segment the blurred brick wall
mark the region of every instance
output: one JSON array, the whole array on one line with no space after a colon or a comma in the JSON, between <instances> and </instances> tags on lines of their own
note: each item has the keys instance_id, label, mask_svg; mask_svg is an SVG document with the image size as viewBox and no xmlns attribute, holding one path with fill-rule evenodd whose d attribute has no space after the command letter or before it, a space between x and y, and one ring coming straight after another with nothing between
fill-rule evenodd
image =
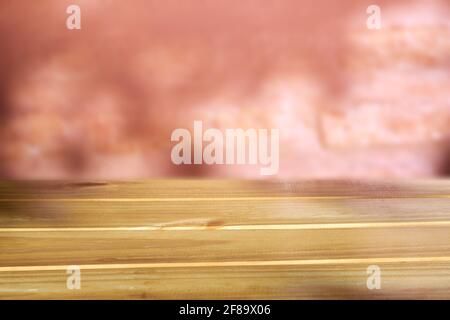
<instances>
[{"instance_id":1,"label":"blurred brick wall","mask_svg":"<svg viewBox=\"0 0 450 320\"><path fill-rule=\"evenodd\" d=\"M450 14L448 1L304 1L196 1L77 1L82 10L82 31L65 30L65 9L72 1L49 0L38 2L4 0L0 5L1 74L0 79L0 173L3 178L138 178L191 176L214 177L259 177L259 168L246 166L204 166L176 167L170 163L170 133L175 127L191 128L193 120L203 120L206 126L222 128L280 128L280 177L298 178L387 177L414 177L441 176L450 173ZM369 4L378 4L382 11L382 30L366 29L366 9Z\"/></svg>"}]
</instances>

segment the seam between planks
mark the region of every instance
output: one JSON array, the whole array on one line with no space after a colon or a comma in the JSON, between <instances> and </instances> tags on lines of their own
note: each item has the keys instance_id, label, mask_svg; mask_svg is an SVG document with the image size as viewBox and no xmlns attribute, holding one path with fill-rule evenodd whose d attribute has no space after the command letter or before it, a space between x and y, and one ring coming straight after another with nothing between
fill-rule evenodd
<instances>
[{"instance_id":1,"label":"seam between planks","mask_svg":"<svg viewBox=\"0 0 450 320\"><path fill-rule=\"evenodd\" d=\"M189 202L202 201L250 201L273 200L326 200L351 199L372 200L395 199L437 199L441 198L446 199L450 198L450 194L439 194L435 195L425 195L395 196L278 196L256 197L190 197L156 198L8 198L10 199L0 198L0 202L174 202L185 201Z\"/></svg>"},{"instance_id":2,"label":"seam between planks","mask_svg":"<svg viewBox=\"0 0 450 320\"><path fill-rule=\"evenodd\" d=\"M209 230L220 231L259 230L318 230L341 229L397 228L398 227L441 227L450 226L450 221L407 221L405 222L376 222L354 223L331 223L309 224L278 224L256 225L235 225L213 226L204 225L196 226L157 226L119 227L46 227L35 228L33 227L25 228L17 228L13 227L7 228L0 228L0 232L8 233L17 232L79 232L124 231L205 231Z\"/></svg>"},{"instance_id":3,"label":"seam between planks","mask_svg":"<svg viewBox=\"0 0 450 320\"><path fill-rule=\"evenodd\" d=\"M300 260L279 260L257 261L234 261L212 262L183 262L161 263L146 263L124 264L97 264L77 265L80 269L87 270L125 269L144 269L167 268L190 268L213 267L246 267L269 266L298 266L321 265L339 265L360 264L393 263L418 263L429 262L433 263L446 262L450 262L450 256L443 256L441 257L398 257L376 258L357 258L335 259L322 259ZM74 265L49 265L47 266L20 266L0 267L0 272L14 272L37 271L55 271L66 270Z\"/></svg>"}]
</instances>

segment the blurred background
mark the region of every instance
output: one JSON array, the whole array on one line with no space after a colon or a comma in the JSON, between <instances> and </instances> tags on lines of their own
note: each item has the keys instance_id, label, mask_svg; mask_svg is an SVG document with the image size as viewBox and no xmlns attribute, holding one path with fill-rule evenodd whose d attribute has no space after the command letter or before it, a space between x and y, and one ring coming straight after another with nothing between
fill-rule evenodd
<instances>
[{"instance_id":1,"label":"blurred background","mask_svg":"<svg viewBox=\"0 0 450 320\"><path fill-rule=\"evenodd\" d=\"M360 0L325 1L285 0L150 0L146 1L92 0L1 0L0 8L0 178L23 179L130 179L172 177L260 178L258 166L174 166L170 158L170 133L177 128L192 128L193 120L202 120L205 127L228 128L280 128L280 168L278 178L404 178L445 176L450 174L450 2L445 0L402 1ZM367 8L371 3L381 7L381 30L370 30L366 28ZM68 30L66 9L72 3L81 7L81 30Z\"/></svg>"}]
</instances>

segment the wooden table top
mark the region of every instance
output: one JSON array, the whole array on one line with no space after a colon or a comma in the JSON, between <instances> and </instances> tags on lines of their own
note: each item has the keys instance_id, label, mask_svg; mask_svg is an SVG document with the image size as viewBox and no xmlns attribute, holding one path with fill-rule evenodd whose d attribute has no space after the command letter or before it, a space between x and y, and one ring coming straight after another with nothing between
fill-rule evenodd
<instances>
[{"instance_id":1,"label":"wooden table top","mask_svg":"<svg viewBox=\"0 0 450 320\"><path fill-rule=\"evenodd\" d=\"M319 298L381 299L388 298L450 298L450 180L400 181L311 181L154 180L134 182L0 182L0 299L92 299L286 299ZM368 289L369 266L379 267L380 289ZM70 288L67 283L74 266L80 270L80 289Z\"/></svg>"}]
</instances>

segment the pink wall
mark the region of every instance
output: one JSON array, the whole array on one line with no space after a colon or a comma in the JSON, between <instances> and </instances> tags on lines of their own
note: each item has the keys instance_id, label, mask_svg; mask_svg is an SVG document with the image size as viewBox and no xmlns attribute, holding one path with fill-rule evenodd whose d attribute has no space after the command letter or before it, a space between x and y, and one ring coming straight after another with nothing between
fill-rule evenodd
<instances>
[{"instance_id":1,"label":"pink wall","mask_svg":"<svg viewBox=\"0 0 450 320\"><path fill-rule=\"evenodd\" d=\"M243 166L174 166L170 160L170 133L177 127L191 128L194 120L201 120L212 128L280 128L280 178L411 177L441 176L450 172L450 13L448 1L301 1L295 0L119 1L48 1L2 0L0 5L0 177L5 178L78 178L121 179L188 176L260 178L258 168ZM82 9L82 30L67 30L65 25L67 5L76 2ZM382 9L382 30L368 30L366 8L374 2Z\"/></svg>"}]
</instances>

